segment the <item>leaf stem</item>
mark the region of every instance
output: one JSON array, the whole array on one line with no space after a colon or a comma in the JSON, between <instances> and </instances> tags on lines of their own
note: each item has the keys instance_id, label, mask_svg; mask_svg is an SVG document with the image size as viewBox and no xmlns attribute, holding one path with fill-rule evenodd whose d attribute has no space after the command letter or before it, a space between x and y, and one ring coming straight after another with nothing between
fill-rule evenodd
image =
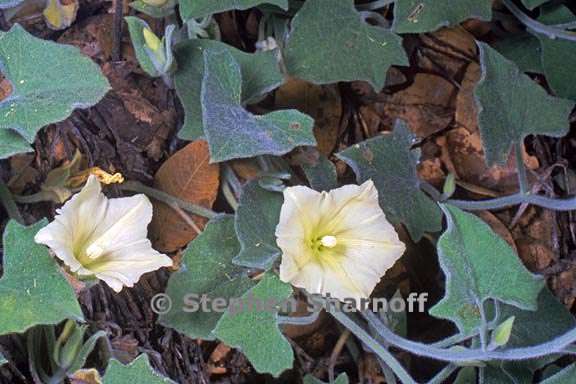
<instances>
[{"instance_id":1,"label":"leaf stem","mask_svg":"<svg viewBox=\"0 0 576 384\"><path fill-rule=\"evenodd\" d=\"M15 202L14 198L12 194L4 182L0 178L0 200L10 218L16 220L19 224L24 224L24 220Z\"/></svg>"},{"instance_id":2,"label":"leaf stem","mask_svg":"<svg viewBox=\"0 0 576 384\"><path fill-rule=\"evenodd\" d=\"M183 210L198 216L201 216L210 219L218 216L218 213L213 211L212 210L180 199L160 190L148 186L136 181L127 181L118 185L121 190L142 193L152 198L170 205L175 204Z\"/></svg>"},{"instance_id":3,"label":"leaf stem","mask_svg":"<svg viewBox=\"0 0 576 384\"><path fill-rule=\"evenodd\" d=\"M576 34L571 32L560 29L543 24L531 18L527 15L521 11L521 9L514 4L511 0L502 0L503 3L517 19L529 29L535 32L545 35L550 39L554 39L558 38L571 41L576 41Z\"/></svg>"}]
</instances>

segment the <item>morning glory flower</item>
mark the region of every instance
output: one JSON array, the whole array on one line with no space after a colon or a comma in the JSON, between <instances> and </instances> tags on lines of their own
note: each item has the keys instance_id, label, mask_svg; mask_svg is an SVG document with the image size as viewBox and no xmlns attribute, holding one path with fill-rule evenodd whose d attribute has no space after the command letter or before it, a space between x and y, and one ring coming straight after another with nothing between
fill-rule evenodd
<instances>
[{"instance_id":1,"label":"morning glory flower","mask_svg":"<svg viewBox=\"0 0 576 384\"><path fill-rule=\"evenodd\" d=\"M284 202L281 209L279 224L276 229L277 244L282 251L280 270L280 279L313 294L319 294L343 300L352 298L358 306L361 299L368 298L376 285L384 274L401 257L405 250L405 246L400 240L394 228L387 220L378 202L378 193L372 181L370 180L361 185L348 185L326 192L318 192L304 186L287 187L284 191Z\"/></svg>"},{"instance_id":2,"label":"morning glory flower","mask_svg":"<svg viewBox=\"0 0 576 384\"><path fill-rule=\"evenodd\" d=\"M167 256L155 251L147 237L147 227L152 218L152 205L147 197L142 194L129 197L108 199L101 191L101 186L96 176L91 175L82 190L65 203L63 207L57 210L55 220L39 231L34 238L36 242L48 246L59 259L75 274L80 278L96 278L102 280L118 293L124 286L131 287L138 281L143 274L164 267L172 266L172 260Z\"/></svg>"}]
</instances>

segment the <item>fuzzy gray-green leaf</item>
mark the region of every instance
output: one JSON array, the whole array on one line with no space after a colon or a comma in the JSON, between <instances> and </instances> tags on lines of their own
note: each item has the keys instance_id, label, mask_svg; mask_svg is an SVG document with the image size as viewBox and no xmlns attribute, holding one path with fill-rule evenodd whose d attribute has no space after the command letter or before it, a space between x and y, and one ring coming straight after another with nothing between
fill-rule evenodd
<instances>
[{"instance_id":1,"label":"fuzzy gray-green leaf","mask_svg":"<svg viewBox=\"0 0 576 384\"><path fill-rule=\"evenodd\" d=\"M284 81L277 64L274 51L262 52L251 54L242 51L218 41L202 39L195 39L184 42L176 47L176 56L178 65L174 79L176 91L182 103L185 114L184 124L178 135L181 139L190 140L195 140L204 134L203 128L201 96L202 80L204 76L204 61L203 56L205 51L211 49L220 51L225 50L229 52L239 64L241 69L242 82L241 101L243 105L256 101L261 96L277 87Z\"/></svg>"},{"instance_id":2,"label":"fuzzy gray-green leaf","mask_svg":"<svg viewBox=\"0 0 576 384\"><path fill-rule=\"evenodd\" d=\"M193 294L200 298L204 295L207 299L222 298L238 298L254 285L251 280L242 274L242 269L232 263L232 259L239 251L239 244L234 229L234 220L232 216L225 216L211 220L201 234L188 246L183 256L183 267L170 277L166 291L173 304L169 312L160 316L159 321L162 325L175 329L191 338L208 339L214 339L212 332L223 313L215 311L208 311L198 310L190 313L192 307L186 301L188 295Z\"/></svg>"},{"instance_id":3,"label":"fuzzy gray-green leaf","mask_svg":"<svg viewBox=\"0 0 576 384\"><path fill-rule=\"evenodd\" d=\"M191 18L199 18L211 15L212 14L232 10L244 10L263 4L273 4L285 10L288 10L288 0L180 0L180 12L183 20L188 20Z\"/></svg>"},{"instance_id":4,"label":"fuzzy gray-green leaf","mask_svg":"<svg viewBox=\"0 0 576 384\"><path fill-rule=\"evenodd\" d=\"M445 296L429 311L433 316L453 321L462 333L470 335L481 323L481 307L487 299L494 299L525 310L536 310L538 296L544 285L543 279L530 273L524 266L512 248L485 223L476 216L449 205L444 205L443 209L447 220L447 229L440 238L437 245L440 264L446 277Z\"/></svg>"},{"instance_id":5,"label":"fuzzy gray-green leaf","mask_svg":"<svg viewBox=\"0 0 576 384\"><path fill-rule=\"evenodd\" d=\"M307 0L292 21L292 27L286 47L283 53L287 70L290 75L318 84L335 83L341 81L364 80L370 82L379 91L384 85L388 68L393 65L407 65L408 61L399 36L389 31L365 23L354 7L353 0Z\"/></svg>"},{"instance_id":6,"label":"fuzzy gray-green leaf","mask_svg":"<svg viewBox=\"0 0 576 384\"><path fill-rule=\"evenodd\" d=\"M283 201L282 193L268 191L259 186L258 181L252 181L244 187L239 203L236 216L235 227L241 246L241 250L233 260L235 264L252 268L269 269L281 252L276 243L275 230L279 220L280 211Z\"/></svg>"},{"instance_id":7,"label":"fuzzy gray-green leaf","mask_svg":"<svg viewBox=\"0 0 576 384\"><path fill-rule=\"evenodd\" d=\"M58 264L49 254L47 248L34 242L34 235L47 223L43 220L36 224L28 227L24 227L14 221L10 221L5 229L3 238L4 254L3 276L0 280L0 335L23 332L33 326L41 324L56 324L65 319L83 320L83 315L73 290L60 270Z\"/></svg>"},{"instance_id":8,"label":"fuzzy gray-green leaf","mask_svg":"<svg viewBox=\"0 0 576 384\"><path fill-rule=\"evenodd\" d=\"M412 135L404 122L398 121L393 133L376 137L354 145L337 154L337 157L346 162L354 171L360 184L371 178L378 189L380 204L388 219L395 223L403 223L407 228L413 240L418 241L425 232L436 232L441 230L441 222L442 216L438 205L420 190L416 167L419 156L418 151L411 151Z\"/></svg>"},{"instance_id":9,"label":"fuzzy gray-green leaf","mask_svg":"<svg viewBox=\"0 0 576 384\"><path fill-rule=\"evenodd\" d=\"M398 0L395 2L393 30L399 33L420 33L433 31L445 26L455 25L468 19L490 20L492 16L492 0Z\"/></svg>"},{"instance_id":10,"label":"fuzzy gray-green leaf","mask_svg":"<svg viewBox=\"0 0 576 384\"><path fill-rule=\"evenodd\" d=\"M49 124L63 120L69 116L75 108L87 108L97 103L109 89L109 84L97 65L81 53L78 48L36 38L27 32L17 23L7 32L0 32L0 65L2 73L11 84L12 92L0 102L0 130L14 129L31 144L38 130Z\"/></svg>"},{"instance_id":11,"label":"fuzzy gray-green leaf","mask_svg":"<svg viewBox=\"0 0 576 384\"><path fill-rule=\"evenodd\" d=\"M225 50L218 51L208 50L204 56L204 75L201 95L204 130L209 146L211 162L219 162L234 159L252 157L265 154L274 155L283 155L298 146L307 145L317 145L312 130L314 122L312 118L296 110L283 110L271 112L265 115L253 115L241 106L242 77L240 66L229 51Z\"/></svg>"},{"instance_id":12,"label":"fuzzy gray-green leaf","mask_svg":"<svg viewBox=\"0 0 576 384\"><path fill-rule=\"evenodd\" d=\"M512 144L521 144L525 136L532 134L562 137L569 131L569 116L574 105L571 101L550 96L544 89L519 70L517 66L485 43L478 43L481 58L482 76L475 90L476 101L479 108L479 126L488 165L503 164L507 161Z\"/></svg>"},{"instance_id":13,"label":"fuzzy gray-green leaf","mask_svg":"<svg viewBox=\"0 0 576 384\"><path fill-rule=\"evenodd\" d=\"M256 286L242 296L241 300L247 308L240 308L237 314L229 311L221 318L215 331L216 337L231 347L240 349L253 365L257 372L264 373L269 373L276 377L286 370L292 367L294 358L292 347L280 331L277 323L278 309L292 294L291 286L280 281L278 277L272 274L266 274ZM277 304L264 309L248 305L252 297L253 302L272 304Z\"/></svg>"},{"instance_id":14,"label":"fuzzy gray-green leaf","mask_svg":"<svg viewBox=\"0 0 576 384\"><path fill-rule=\"evenodd\" d=\"M110 360L105 374L103 378L103 384L124 384L128 383L141 384L175 384L175 382L161 375L153 369L150 365L148 357L146 354L142 354L126 366L114 358Z\"/></svg>"}]
</instances>

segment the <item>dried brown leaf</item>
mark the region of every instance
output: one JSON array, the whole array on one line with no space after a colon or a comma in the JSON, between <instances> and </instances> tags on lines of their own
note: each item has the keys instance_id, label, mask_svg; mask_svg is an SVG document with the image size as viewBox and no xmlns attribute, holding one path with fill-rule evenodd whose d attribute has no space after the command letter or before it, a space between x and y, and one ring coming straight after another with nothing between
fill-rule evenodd
<instances>
[{"instance_id":1,"label":"dried brown leaf","mask_svg":"<svg viewBox=\"0 0 576 384\"><path fill-rule=\"evenodd\" d=\"M209 164L209 155L207 142L199 140L189 144L171 156L160 168L155 176L155 187L183 200L209 208L212 207L217 195L219 184L219 164ZM159 202L154 202L154 214L150 229L151 239L156 249L163 252L173 252L184 246L196 237L197 233L173 208ZM203 228L207 220L199 216L189 215L198 227Z\"/></svg>"}]
</instances>

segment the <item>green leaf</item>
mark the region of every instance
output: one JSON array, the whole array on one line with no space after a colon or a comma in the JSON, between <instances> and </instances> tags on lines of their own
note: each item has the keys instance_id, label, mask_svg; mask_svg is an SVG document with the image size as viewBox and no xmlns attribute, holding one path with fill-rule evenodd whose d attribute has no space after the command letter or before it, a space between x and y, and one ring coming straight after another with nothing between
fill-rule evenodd
<instances>
[{"instance_id":1,"label":"green leaf","mask_svg":"<svg viewBox=\"0 0 576 384\"><path fill-rule=\"evenodd\" d=\"M544 71L541 60L541 47L538 38L529 33L522 33L499 41L494 44L494 48L509 60L513 61L519 68L522 72L544 73Z\"/></svg>"},{"instance_id":2,"label":"green leaf","mask_svg":"<svg viewBox=\"0 0 576 384\"><path fill-rule=\"evenodd\" d=\"M446 290L444 298L430 309L430 314L436 317L453 321L462 333L470 335L481 323L481 307L487 299L494 299L527 310L536 310L538 296L544 285L543 279L530 273L521 262L513 249L484 222L476 216L449 205L442 205L447 221L447 229L440 238L437 245L440 264L446 277Z\"/></svg>"},{"instance_id":3,"label":"green leaf","mask_svg":"<svg viewBox=\"0 0 576 384\"><path fill-rule=\"evenodd\" d=\"M14 129L31 144L38 130L47 125L67 118L75 108L87 108L97 103L110 88L107 80L101 73L99 67L87 57L81 54L78 48L39 39L29 34L17 23L7 32L0 32L0 66L4 75L11 83L12 93L0 103L0 130Z\"/></svg>"},{"instance_id":4,"label":"green leaf","mask_svg":"<svg viewBox=\"0 0 576 384\"><path fill-rule=\"evenodd\" d=\"M30 152L34 149L30 145L24 138L14 131L10 129L0 129L0 159L3 159L19 153Z\"/></svg>"},{"instance_id":5,"label":"green leaf","mask_svg":"<svg viewBox=\"0 0 576 384\"><path fill-rule=\"evenodd\" d=\"M569 115L574 105L571 101L553 97L547 94L545 90L520 71L517 66L485 43L478 43L480 54L482 70L482 77L475 89L475 94L479 110L479 126L488 165L499 164L504 164L507 160L511 144L520 144L525 136L532 134L536 134L560 137L566 135L569 129Z\"/></svg>"},{"instance_id":6,"label":"green leaf","mask_svg":"<svg viewBox=\"0 0 576 384\"><path fill-rule=\"evenodd\" d=\"M178 66L174 79L175 86L177 94L181 101L185 112L185 118L183 126L178 135L183 140L194 140L203 135L201 95L202 80L204 76L204 64L203 53L207 50L227 50L236 60L240 66L242 74L242 95L241 100L244 105L255 101L264 94L276 88L283 82L283 78L278 68L274 51L261 52L253 54L246 53L228 45L214 40L195 39L184 42L176 47L176 57Z\"/></svg>"},{"instance_id":7,"label":"green leaf","mask_svg":"<svg viewBox=\"0 0 576 384\"><path fill-rule=\"evenodd\" d=\"M149 384L175 384L175 382L159 374L150 366L149 359L147 354L141 354L128 365L124 365L119 361L114 359L110 360L105 374L103 378L103 384L124 384L128 383Z\"/></svg>"},{"instance_id":8,"label":"green leaf","mask_svg":"<svg viewBox=\"0 0 576 384\"><path fill-rule=\"evenodd\" d=\"M240 251L233 261L236 264L247 267L267 270L282 252L276 245L275 229L279 221L280 210L283 203L283 197L281 193L273 192L264 189L259 186L258 181L252 181L245 186L241 195L236 215L235 225L236 231L241 247Z\"/></svg>"},{"instance_id":9,"label":"green leaf","mask_svg":"<svg viewBox=\"0 0 576 384\"><path fill-rule=\"evenodd\" d=\"M257 116L250 113L241 106L242 79L240 66L231 53L226 50L217 51L209 50L204 55L205 68L201 94L204 129L209 146L211 162L219 162L238 158L246 158L264 154L277 155L282 155L301 145L317 145L312 130L314 122L312 118L296 110L284 110L271 112L265 115Z\"/></svg>"},{"instance_id":10,"label":"green leaf","mask_svg":"<svg viewBox=\"0 0 576 384\"><path fill-rule=\"evenodd\" d=\"M556 374L540 382L540 384L573 384L576 376L576 364L572 364Z\"/></svg>"},{"instance_id":11,"label":"green leaf","mask_svg":"<svg viewBox=\"0 0 576 384\"><path fill-rule=\"evenodd\" d=\"M436 203L420 190L416 167L419 157L419 152L410 150L413 137L405 123L399 120L396 125L393 133L376 137L354 145L339 153L336 156L347 163L354 171L359 183L372 179L378 189L380 204L388 219L394 223L403 223L407 228L413 240L418 241L425 232L436 232L441 230L442 214Z\"/></svg>"},{"instance_id":12,"label":"green leaf","mask_svg":"<svg viewBox=\"0 0 576 384\"><path fill-rule=\"evenodd\" d=\"M201 18L216 13L218 13L230 10L245 10L263 4L273 4L285 10L288 10L288 0L180 0L180 10L182 18L185 21L191 18Z\"/></svg>"},{"instance_id":13,"label":"green leaf","mask_svg":"<svg viewBox=\"0 0 576 384\"><path fill-rule=\"evenodd\" d=\"M44 324L56 324L67 318L83 321L83 315L73 290L60 271L57 263L49 254L47 248L34 242L34 237L38 230L48 223L43 220L29 227L24 227L14 221L9 222L4 232L3 242L4 250L4 273L0 281L0 335L11 333L20 333L35 325Z\"/></svg>"},{"instance_id":14,"label":"green leaf","mask_svg":"<svg viewBox=\"0 0 576 384\"><path fill-rule=\"evenodd\" d=\"M149 75L153 77L161 76L160 75L149 55L146 51L146 43L144 37L143 30L146 28L151 30L147 22L135 16L128 16L124 18L127 23L132 43L138 62L143 70Z\"/></svg>"},{"instance_id":15,"label":"green leaf","mask_svg":"<svg viewBox=\"0 0 576 384\"><path fill-rule=\"evenodd\" d=\"M167 287L166 292L173 305L169 312L160 316L159 321L162 325L175 329L191 338L206 339L210 340L214 338L212 332L224 312L199 310L192 312L188 311L194 308L187 301L188 295L195 294L199 299L203 296L209 299L220 298L228 299L239 297L254 285L251 280L242 274L242 269L232 264L232 258L239 252L239 244L234 229L234 218L230 216L223 216L210 221L203 231L188 247L184 253L182 262L184 266L178 271L171 275Z\"/></svg>"},{"instance_id":16,"label":"green leaf","mask_svg":"<svg viewBox=\"0 0 576 384\"><path fill-rule=\"evenodd\" d=\"M318 84L335 83L341 81L364 80L370 82L379 91L384 85L388 68L393 65L407 65L408 61L399 36L382 28L366 24L354 7L353 0L310 0L305 2L292 21L292 28L284 53L285 65L290 75Z\"/></svg>"},{"instance_id":17,"label":"green leaf","mask_svg":"<svg viewBox=\"0 0 576 384\"><path fill-rule=\"evenodd\" d=\"M335 165L323 154L318 154L319 158L312 163L307 163L302 165L303 170L312 188L318 191L328 191L338 187L337 174Z\"/></svg>"},{"instance_id":18,"label":"green leaf","mask_svg":"<svg viewBox=\"0 0 576 384\"><path fill-rule=\"evenodd\" d=\"M229 310L221 319L215 331L216 337L231 347L240 349L252 364L257 372L264 373L269 373L277 377L285 370L292 367L294 358L292 347L279 330L277 322L278 308L283 303L292 295L292 287L280 281L278 277L272 274L266 274L260 282L240 299L247 308L240 309L239 313L232 314ZM277 304L273 308L269 307L266 311L261 308L250 308L249 302Z\"/></svg>"},{"instance_id":19,"label":"green leaf","mask_svg":"<svg viewBox=\"0 0 576 384\"><path fill-rule=\"evenodd\" d=\"M308 373L303 379L303 384L325 384L324 382L318 379L312 375ZM346 373L342 373L334 380L334 384L347 384L350 382Z\"/></svg>"},{"instance_id":20,"label":"green leaf","mask_svg":"<svg viewBox=\"0 0 576 384\"><path fill-rule=\"evenodd\" d=\"M500 318L515 317L514 326L506 348L520 348L538 345L549 341L567 332L576 326L576 320L568 310L556 298L546 286L538 296L537 311L525 311L510 305L500 304ZM518 380L510 380L504 382L506 383L531 382L534 372L557 359L557 356L551 355L543 358L511 362L500 363L499 368L505 371L508 377L512 376ZM494 309L488 305L488 318L494 318Z\"/></svg>"},{"instance_id":21,"label":"green leaf","mask_svg":"<svg viewBox=\"0 0 576 384\"><path fill-rule=\"evenodd\" d=\"M576 326L576 320L566 308L565 306L560 303L548 288L544 288L538 297L537 310L533 311L522 310L510 305L501 305L501 318L515 317L515 322L510 339L507 345L508 348L519 348L533 346L547 342L563 334Z\"/></svg>"},{"instance_id":22,"label":"green leaf","mask_svg":"<svg viewBox=\"0 0 576 384\"><path fill-rule=\"evenodd\" d=\"M467 384L476 383L476 369L473 367L465 367L461 369L460 370L454 382L454 384Z\"/></svg>"},{"instance_id":23,"label":"green leaf","mask_svg":"<svg viewBox=\"0 0 576 384\"><path fill-rule=\"evenodd\" d=\"M549 1L550 0L521 0L525 7L531 10Z\"/></svg>"},{"instance_id":24,"label":"green leaf","mask_svg":"<svg viewBox=\"0 0 576 384\"><path fill-rule=\"evenodd\" d=\"M455 25L468 19L490 20L492 17L492 0L399 0L395 1L394 14L393 30L399 33L420 33L433 31L445 26Z\"/></svg>"},{"instance_id":25,"label":"green leaf","mask_svg":"<svg viewBox=\"0 0 576 384\"><path fill-rule=\"evenodd\" d=\"M576 89L573 84L576 83L576 72L572 70L576 65L576 42L559 39L551 39L542 35L538 35L538 39L541 45L542 55L542 64L546 78L550 86L556 94L560 97L576 100Z\"/></svg>"}]
</instances>

